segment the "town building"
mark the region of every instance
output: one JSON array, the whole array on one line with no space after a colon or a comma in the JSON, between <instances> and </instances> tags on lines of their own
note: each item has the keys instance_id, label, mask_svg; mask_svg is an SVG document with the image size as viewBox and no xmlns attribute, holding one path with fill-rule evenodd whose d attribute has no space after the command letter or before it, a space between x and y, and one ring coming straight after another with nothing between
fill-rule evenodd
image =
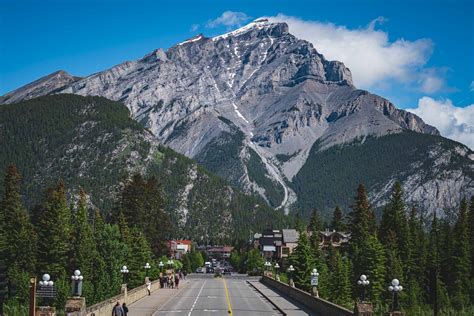
<instances>
[{"instance_id":1,"label":"town building","mask_svg":"<svg viewBox=\"0 0 474 316\"><path fill-rule=\"evenodd\" d=\"M298 231L295 229L285 229L279 230L267 229L260 233L254 234L253 246L261 252L262 256L268 260L277 260L284 259L290 256L293 251L297 246L299 235ZM349 233L326 229L326 230L319 232L320 247L323 249L331 245L334 247L338 247L346 245L350 239L350 235ZM311 236L311 232L307 231L308 236Z\"/></svg>"},{"instance_id":2,"label":"town building","mask_svg":"<svg viewBox=\"0 0 474 316\"><path fill-rule=\"evenodd\" d=\"M227 246L218 246L206 249L206 252L209 257L214 259L221 260L228 260L234 248L235 247Z\"/></svg>"},{"instance_id":3,"label":"town building","mask_svg":"<svg viewBox=\"0 0 474 316\"><path fill-rule=\"evenodd\" d=\"M180 259L184 256L183 255L188 253L192 251L192 241L190 240L169 240L167 244L168 244L168 250L171 258Z\"/></svg>"},{"instance_id":4,"label":"town building","mask_svg":"<svg viewBox=\"0 0 474 316\"><path fill-rule=\"evenodd\" d=\"M321 248L325 248L331 245L334 247L339 247L344 245L348 243L350 239L350 234L345 232L338 231L326 229L325 231L321 231L319 232L320 242L320 246Z\"/></svg>"}]
</instances>

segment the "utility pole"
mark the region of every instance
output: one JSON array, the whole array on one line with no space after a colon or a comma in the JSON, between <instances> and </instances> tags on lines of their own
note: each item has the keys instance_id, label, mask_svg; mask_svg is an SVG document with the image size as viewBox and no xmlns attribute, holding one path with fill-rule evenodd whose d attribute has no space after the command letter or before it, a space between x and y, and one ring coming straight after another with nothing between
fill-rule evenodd
<instances>
[{"instance_id":1,"label":"utility pole","mask_svg":"<svg viewBox=\"0 0 474 316\"><path fill-rule=\"evenodd\" d=\"M30 297L29 302L29 316L35 316L36 302L36 277L32 276L31 278L30 276L29 287L29 293Z\"/></svg>"}]
</instances>

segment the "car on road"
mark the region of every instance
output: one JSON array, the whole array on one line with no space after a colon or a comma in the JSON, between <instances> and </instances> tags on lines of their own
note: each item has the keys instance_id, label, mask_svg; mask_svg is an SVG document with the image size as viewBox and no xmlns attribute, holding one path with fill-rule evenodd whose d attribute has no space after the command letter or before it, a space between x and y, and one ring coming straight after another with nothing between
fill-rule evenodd
<instances>
[{"instance_id":1,"label":"car on road","mask_svg":"<svg viewBox=\"0 0 474 316\"><path fill-rule=\"evenodd\" d=\"M199 266L196 270L196 273L205 273L205 268L200 268Z\"/></svg>"}]
</instances>

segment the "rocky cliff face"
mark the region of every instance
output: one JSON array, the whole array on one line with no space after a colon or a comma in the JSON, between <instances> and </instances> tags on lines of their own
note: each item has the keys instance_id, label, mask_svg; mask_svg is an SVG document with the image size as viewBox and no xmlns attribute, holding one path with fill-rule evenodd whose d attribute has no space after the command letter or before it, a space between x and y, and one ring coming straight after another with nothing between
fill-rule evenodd
<instances>
[{"instance_id":1,"label":"rocky cliff face","mask_svg":"<svg viewBox=\"0 0 474 316\"><path fill-rule=\"evenodd\" d=\"M40 96L46 95L56 91L80 79L80 77L75 77L64 71L60 70L43 77L9 93L1 97L0 98L0 103L10 104L17 102L34 98Z\"/></svg>"},{"instance_id":2,"label":"rocky cliff face","mask_svg":"<svg viewBox=\"0 0 474 316\"><path fill-rule=\"evenodd\" d=\"M201 34L165 50L158 49L136 61L129 61L79 80L69 83L57 92L85 95L97 95L123 102L130 110L133 117L149 129L163 143L189 157L194 158L222 176L249 191L259 192L271 206L288 209L298 198L291 184L295 176L305 164L313 144L319 142L319 150L323 150L369 136L377 137L399 133L405 130L438 136L438 131L415 115L398 109L386 99L354 87L349 69L337 61L328 61L309 43L292 36L286 23L273 23L260 19L232 32L209 39Z\"/></svg>"}]
</instances>

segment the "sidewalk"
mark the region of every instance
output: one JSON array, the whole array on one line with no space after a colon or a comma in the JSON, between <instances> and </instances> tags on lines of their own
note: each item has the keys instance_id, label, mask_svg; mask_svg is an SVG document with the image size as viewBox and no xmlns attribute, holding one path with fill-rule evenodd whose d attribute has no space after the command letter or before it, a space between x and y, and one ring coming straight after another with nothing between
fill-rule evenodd
<instances>
[{"instance_id":1,"label":"sidewalk","mask_svg":"<svg viewBox=\"0 0 474 316\"><path fill-rule=\"evenodd\" d=\"M129 315L134 316L151 316L161 306L165 304L178 293L184 288L186 288L189 282L190 281L185 280L181 280L179 290L166 288L159 289L151 293L151 295L145 297L128 306L129 310Z\"/></svg>"},{"instance_id":2,"label":"sidewalk","mask_svg":"<svg viewBox=\"0 0 474 316\"><path fill-rule=\"evenodd\" d=\"M258 281L248 281L252 285L268 300L274 304L286 315L296 316L309 315L316 315L304 306L288 298L283 297L277 292Z\"/></svg>"}]
</instances>

